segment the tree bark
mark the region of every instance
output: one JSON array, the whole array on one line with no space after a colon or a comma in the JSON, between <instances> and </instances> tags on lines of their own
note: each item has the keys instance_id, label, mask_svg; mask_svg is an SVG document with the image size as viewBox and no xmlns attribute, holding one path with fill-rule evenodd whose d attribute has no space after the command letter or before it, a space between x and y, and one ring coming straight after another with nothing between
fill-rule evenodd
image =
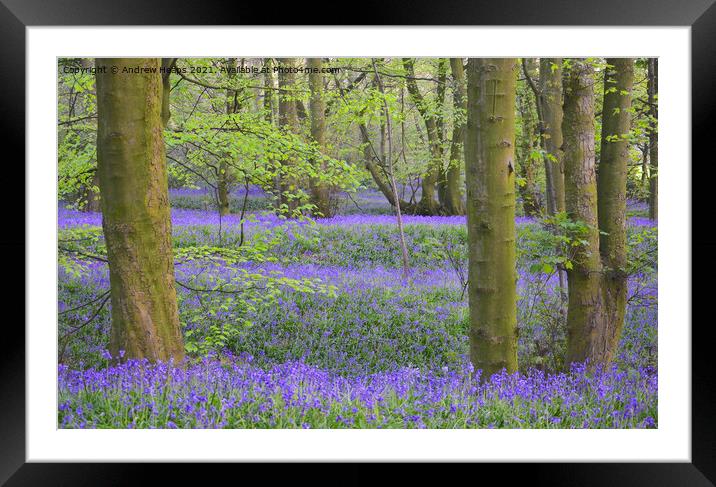
<instances>
[{"instance_id":1,"label":"tree bark","mask_svg":"<svg viewBox=\"0 0 716 487\"><path fill-rule=\"evenodd\" d=\"M97 66L106 68L107 73L97 72L98 136L97 140L99 185L102 197L103 229L107 247L112 309L110 352L116 359L124 349L124 359L177 360L184 359L184 348L177 307L171 234L171 226L162 117L162 78L158 71L160 59L96 59ZM123 68L146 67L155 72L141 73L122 73ZM111 66L119 67L119 73L111 74Z\"/></svg>"},{"instance_id":2,"label":"tree bark","mask_svg":"<svg viewBox=\"0 0 716 487\"><path fill-rule=\"evenodd\" d=\"M648 97L651 119L649 134L649 156L650 160L649 199L649 218L652 220L658 220L658 131L657 127L658 123L658 58L650 58L648 62Z\"/></svg>"},{"instance_id":3,"label":"tree bark","mask_svg":"<svg viewBox=\"0 0 716 487\"><path fill-rule=\"evenodd\" d=\"M450 159L448 165L446 178L447 182L446 195L444 203L446 213L450 215L460 215L465 214L465 207L462 200L462 194L460 187L461 166L463 168L465 131L465 115L467 108L467 101L464 70L462 58L451 58L450 63L453 80L453 104L456 115L453 125L452 138L450 150Z\"/></svg>"},{"instance_id":4,"label":"tree bark","mask_svg":"<svg viewBox=\"0 0 716 487\"><path fill-rule=\"evenodd\" d=\"M171 91L170 78L171 71L175 64L178 58L162 58L161 64L162 70L162 111L161 115L163 125L166 129L171 116L170 105L170 89Z\"/></svg>"},{"instance_id":5,"label":"tree bark","mask_svg":"<svg viewBox=\"0 0 716 487\"><path fill-rule=\"evenodd\" d=\"M231 182L229 165L226 159L230 156L226 153L219 162L217 178L217 191L219 212L222 217L230 213L230 190ZM237 94L236 90L228 89L226 95L226 101L225 106L226 114L230 115L238 111L237 100ZM228 72L227 77L231 80L234 76L234 72L230 69L236 67L236 58L228 58L226 61Z\"/></svg>"},{"instance_id":6,"label":"tree bark","mask_svg":"<svg viewBox=\"0 0 716 487\"><path fill-rule=\"evenodd\" d=\"M540 129L540 138L542 142L542 147L548 155L545 158L546 190L547 207L549 214L553 215L557 213L565 211L565 173L562 147L563 143L562 124L563 117L562 98L562 58L540 58L540 95L538 100L542 117L542 125Z\"/></svg>"},{"instance_id":7,"label":"tree bark","mask_svg":"<svg viewBox=\"0 0 716 487\"><path fill-rule=\"evenodd\" d=\"M503 59L469 59L467 72L468 86L467 90L468 110L465 148L469 258L470 357L476 370L482 370L482 381L504 369L513 373L517 368L516 291L515 200L514 146L515 140L516 58Z\"/></svg>"},{"instance_id":8,"label":"tree bark","mask_svg":"<svg viewBox=\"0 0 716 487\"><path fill-rule=\"evenodd\" d=\"M600 252L603 268L603 290L605 309L605 328L599 331L595 348L594 360L605 363L610 363L615 354L623 327L626 309L627 291L626 206L627 170L629 158L629 144L628 137L631 127L631 110L634 73L634 60L627 58L608 58L604 81L604 93L601 144L598 180L598 219L600 232Z\"/></svg>"},{"instance_id":9,"label":"tree bark","mask_svg":"<svg viewBox=\"0 0 716 487\"><path fill-rule=\"evenodd\" d=\"M279 109L278 118L279 126L290 132L296 134L300 134L300 126L298 116L298 111L294 93L291 91L296 83L295 74L292 70L296 67L296 58L281 58L278 60L280 68L286 68L278 71L279 99ZM281 174L280 179L280 195L279 200L281 205L286 207L291 217L298 206L298 202L296 198L292 198L297 188L297 181L292 175ZM290 159L282 162L290 174L290 167L295 163Z\"/></svg>"},{"instance_id":10,"label":"tree bark","mask_svg":"<svg viewBox=\"0 0 716 487\"><path fill-rule=\"evenodd\" d=\"M93 188L95 187L99 187L97 171L95 170L88 187L84 188L83 195L82 200L83 198L84 204L81 209L86 212L97 212L101 211L100 194L96 192Z\"/></svg>"},{"instance_id":11,"label":"tree bark","mask_svg":"<svg viewBox=\"0 0 716 487\"><path fill-rule=\"evenodd\" d=\"M520 155L517 170L519 176L524 179L524 183L518 186L519 192L522 199L524 214L527 216L540 216L542 212L542 200L536 179L536 161L532 156L535 145L535 122L531 100L527 95L526 91L520 91L518 106L522 119L521 133Z\"/></svg>"},{"instance_id":12,"label":"tree bark","mask_svg":"<svg viewBox=\"0 0 716 487\"><path fill-rule=\"evenodd\" d=\"M275 124L277 107L276 98L274 95L276 85L273 72L274 62L273 58L265 58L264 86L267 88L264 91L263 105L264 109L265 119L271 125ZM281 179L279 174L275 174L272 179L273 187L271 192L274 196L274 204L279 207L281 203ZM276 168L276 161L269 159L268 167Z\"/></svg>"},{"instance_id":13,"label":"tree bark","mask_svg":"<svg viewBox=\"0 0 716 487\"><path fill-rule=\"evenodd\" d=\"M311 135L321 151L325 151L325 106L322 67L322 60L319 58L309 58L307 61L308 67L312 69L309 73L309 86L311 94L310 102L311 124ZM311 199L316 208L316 216L329 217L333 215L333 209L331 203L331 190L325 183L321 183L317 178L311 178ZM317 172L325 172L325 164L321 161L315 161L314 166Z\"/></svg>"},{"instance_id":14,"label":"tree bark","mask_svg":"<svg viewBox=\"0 0 716 487\"><path fill-rule=\"evenodd\" d=\"M447 73L449 62L449 58L438 58L437 63L436 111L435 118L437 133L437 139L439 144L440 150L439 173L437 183L437 188L438 200L441 212L447 214L448 182L447 174L449 166L449 159L447 165L444 163L443 156L447 147L446 142L446 126L444 112L445 102L447 90Z\"/></svg>"},{"instance_id":15,"label":"tree bark","mask_svg":"<svg viewBox=\"0 0 716 487\"><path fill-rule=\"evenodd\" d=\"M587 61L575 60L570 70L568 83L564 93L564 117L563 121L566 211L572 221L580 221L588 225L587 234L579 237L586 241L585 245L576 247L572 269L567 269L568 279L567 350L566 364L583 362L596 356L595 346L599 331L605 327L605 317L602 290L602 265L599 252L599 236L597 212L597 192L595 158L593 68Z\"/></svg>"}]
</instances>

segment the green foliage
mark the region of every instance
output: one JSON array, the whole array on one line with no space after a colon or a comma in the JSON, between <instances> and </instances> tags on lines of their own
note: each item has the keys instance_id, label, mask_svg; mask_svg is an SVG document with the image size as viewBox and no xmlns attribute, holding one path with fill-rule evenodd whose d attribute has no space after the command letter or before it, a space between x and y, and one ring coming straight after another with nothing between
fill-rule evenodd
<instances>
[{"instance_id":1,"label":"green foliage","mask_svg":"<svg viewBox=\"0 0 716 487\"><path fill-rule=\"evenodd\" d=\"M98 194L98 189L93 181L96 164L96 110L95 77L87 72L65 73L64 66L77 67L89 60L73 59L61 59L59 63L58 76L58 197L80 209L85 206L88 196L92 193Z\"/></svg>"},{"instance_id":2,"label":"green foliage","mask_svg":"<svg viewBox=\"0 0 716 487\"><path fill-rule=\"evenodd\" d=\"M83 226L60 230L58 234L58 265L63 271L76 278L80 276L87 271L87 263L97 259L92 256L103 258L100 254L106 254L106 249L101 228L87 225Z\"/></svg>"},{"instance_id":3,"label":"green foliage","mask_svg":"<svg viewBox=\"0 0 716 487\"><path fill-rule=\"evenodd\" d=\"M190 278L187 282L177 281L178 285L189 293L179 293L180 320L184 329L186 351L191 355L201 357L213 352L220 353L233 341L237 340L250 328L254 326L253 316L260 310L278 308L280 299L285 298L287 293L297 293L303 295L319 294L329 297L335 297L335 287L325 284L319 279L296 279L270 274L249 271L245 269L236 269L226 276L225 268L221 265L212 268L211 264L203 262L201 271L196 273L189 272Z\"/></svg>"},{"instance_id":4,"label":"green foliage","mask_svg":"<svg viewBox=\"0 0 716 487\"><path fill-rule=\"evenodd\" d=\"M523 234L523 244L518 250L518 258L522 258L532 262L528 269L533 273L553 274L558 268L570 269L573 267L573 259L578 250L588 245L587 238L590 227L583 222L570 220L565 211L553 216L547 216L542 219L541 226L525 226Z\"/></svg>"}]
</instances>

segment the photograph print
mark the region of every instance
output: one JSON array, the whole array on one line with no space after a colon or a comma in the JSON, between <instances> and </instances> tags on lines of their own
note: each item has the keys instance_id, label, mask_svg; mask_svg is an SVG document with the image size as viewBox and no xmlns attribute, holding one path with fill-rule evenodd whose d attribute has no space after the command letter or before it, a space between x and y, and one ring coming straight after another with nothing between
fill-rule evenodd
<instances>
[{"instance_id":1,"label":"photograph print","mask_svg":"<svg viewBox=\"0 0 716 487\"><path fill-rule=\"evenodd\" d=\"M658 429L657 309L658 155L658 58L250 58L237 56L222 58L57 58L58 351L57 424L60 429L379 428Z\"/></svg>"}]
</instances>

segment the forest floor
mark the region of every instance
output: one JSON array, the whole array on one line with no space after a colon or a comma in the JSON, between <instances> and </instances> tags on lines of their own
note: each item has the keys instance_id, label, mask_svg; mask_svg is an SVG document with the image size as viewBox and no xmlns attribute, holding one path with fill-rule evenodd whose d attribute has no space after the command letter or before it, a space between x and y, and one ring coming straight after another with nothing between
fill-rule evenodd
<instances>
[{"instance_id":1,"label":"forest floor","mask_svg":"<svg viewBox=\"0 0 716 487\"><path fill-rule=\"evenodd\" d=\"M104 262L83 255L104 255L100 215L59 209L60 241L73 257L60 262L58 291L60 360L58 376L58 425L63 428L528 428L652 428L657 426L657 317L656 226L643 217L643 207L632 204L629 228L630 259L649 262L630 278L627 318L617 359L611 368L589 372L583 366L561 373L565 337L560 318L555 270L534 265L540 253L544 231L535 219L518 217L518 312L520 372L498 375L480 386L468 361L465 217L405 217L405 227L411 272L403 277L394 218L387 213L385 203L369 192L344 202L343 215L310 223L283 220L262 211L261 194L250 194L250 218L242 230L236 213L222 218L220 238L218 214L205 208L205 195L177 189L171 194L178 302L189 358L185 364L151 364L132 361L108 367L107 352L109 330L108 271ZM242 203L241 195L234 196L232 210ZM94 299L93 305L75 308Z\"/></svg>"}]
</instances>

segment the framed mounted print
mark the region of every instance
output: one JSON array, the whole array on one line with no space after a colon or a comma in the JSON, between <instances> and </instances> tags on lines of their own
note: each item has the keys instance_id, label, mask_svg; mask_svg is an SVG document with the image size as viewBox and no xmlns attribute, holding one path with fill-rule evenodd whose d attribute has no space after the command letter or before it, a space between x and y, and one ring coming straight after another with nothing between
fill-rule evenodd
<instances>
[{"instance_id":1,"label":"framed mounted print","mask_svg":"<svg viewBox=\"0 0 716 487\"><path fill-rule=\"evenodd\" d=\"M552 3L540 7L514 0L498 11L476 3L437 7L385 5L355 14L354 26L318 25L302 11L291 18L308 25L268 26L256 6L237 13L232 26L214 5L111 5L5 1L2 7L4 140L25 159L26 215L2 239L9 258L26 249L26 330L6 345L2 480L11 485L129 482L147 462L482 462L524 462L537 483L713 485L713 383L708 376L706 325L692 318L692 292L706 302L706 287L692 284L692 249L711 249L712 241L691 239L700 205L692 205L692 160L706 152L713 93L715 6L693 0L684 5Z\"/></svg>"}]
</instances>

